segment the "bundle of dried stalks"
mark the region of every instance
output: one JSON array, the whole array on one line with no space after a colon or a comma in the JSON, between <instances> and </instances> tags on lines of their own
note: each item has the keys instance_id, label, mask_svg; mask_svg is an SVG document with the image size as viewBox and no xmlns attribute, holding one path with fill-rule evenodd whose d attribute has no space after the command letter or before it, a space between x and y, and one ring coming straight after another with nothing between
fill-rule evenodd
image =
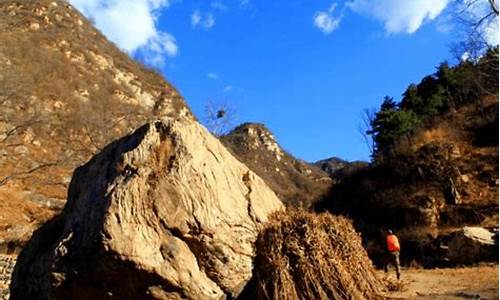
<instances>
[{"instance_id":1,"label":"bundle of dried stalks","mask_svg":"<svg viewBox=\"0 0 500 300\"><path fill-rule=\"evenodd\" d=\"M262 232L257 242L258 254L256 260L254 283L258 299L287 300L310 299L380 299L385 288L378 278L365 250L362 246L359 234L355 232L350 221L344 218L327 214L314 214L298 210L290 210L275 214L272 220Z\"/></svg>"}]
</instances>

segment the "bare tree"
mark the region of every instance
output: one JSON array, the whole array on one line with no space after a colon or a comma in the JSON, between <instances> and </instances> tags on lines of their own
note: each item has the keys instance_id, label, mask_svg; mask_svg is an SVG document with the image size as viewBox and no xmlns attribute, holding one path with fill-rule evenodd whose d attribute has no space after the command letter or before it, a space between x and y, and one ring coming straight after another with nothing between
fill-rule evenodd
<instances>
[{"instance_id":1,"label":"bare tree","mask_svg":"<svg viewBox=\"0 0 500 300\"><path fill-rule=\"evenodd\" d=\"M466 59L475 61L484 54L486 50L497 45L492 45L488 35L498 34L498 27L499 9L497 0L455 0L456 12L456 20L459 27L460 41L452 46L452 51L458 60ZM491 30L496 31L491 33Z\"/></svg>"},{"instance_id":2,"label":"bare tree","mask_svg":"<svg viewBox=\"0 0 500 300\"><path fill-rule=\"evenodd\" d=\"M358 126L358 132L362 137L371 155L373 155L373 154L375 147L374 141L371 135L367 134L371 129L371 125L373 120L374 120L376 113L376 108L373 108L369 109L367 108L362 110L361 117L361 121Z\"/></svg>"},{"instance_id":3,"label":"bare tree","mask_svg":"<svg viewBox=\"0 0 500 300\"><path fill-rule=\"evenodd\" d=\"M207 102L205 106L205 124L211 133L218 137L228 132L235 124L237 120L236 110L232 105L227 102L216 102L212 100Z\"/></svg>"}]
</instances>

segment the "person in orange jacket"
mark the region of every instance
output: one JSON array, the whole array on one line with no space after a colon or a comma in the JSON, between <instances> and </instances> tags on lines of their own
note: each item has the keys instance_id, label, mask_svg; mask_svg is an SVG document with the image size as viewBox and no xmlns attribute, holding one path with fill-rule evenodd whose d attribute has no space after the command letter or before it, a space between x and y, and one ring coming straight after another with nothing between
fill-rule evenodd
<instances>
[{"instance_id":1,"label":"person in orange jacket","mask_svg":"<svg viewBox=\"0 0 500 300\"><path fill-rule=\"evenodd\" d=\"M400 246L399 241L396 235L389 229L387 233L386 239L387 247L389 254L388 260L384 267L384 269L387 274L388 270L388 265L393 263L394 267L395 265L397 278L399 281L400 277L400 262L399 258L400 250Z\"/></svg>"}]
</instances>

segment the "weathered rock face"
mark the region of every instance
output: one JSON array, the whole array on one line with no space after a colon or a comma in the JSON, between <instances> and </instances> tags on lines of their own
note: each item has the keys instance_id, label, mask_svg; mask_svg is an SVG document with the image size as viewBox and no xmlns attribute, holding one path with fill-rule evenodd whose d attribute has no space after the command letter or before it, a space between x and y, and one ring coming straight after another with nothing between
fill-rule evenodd
<instances>
[{"instance_id":1,"label":"weathered rock face","mask_svg":"<svg viewBox=\"0 0 500 300\"><path fill-rule=\"evenodd\" d=\"M37 231L19 257L11 286L13 299L46 299L52 297L64 299L220 299L228 295L237 295L251 276L255 241L261 224L266 221L268 214L282 208L282 203L260 178L237 160L212 136L200 125L190 120L174 121L166 119L147 124L130 135L111 144L86 164L75 171L69 188L68 202L61 215Z\"/></svg>"},{"instance_id":2,"label":"weathered rock face","mask_svg":"<svg viewBox=\"0 0 500 300\"><path fill-rule=\"evenodd\" d=\"M495 246L494 234L484 228L478 227L465 227L458 231L448 244L450 258L453 262L461 264L472 264L481 261L494 259L498 257L498 254L495 255L495 249L498 249L498 244Z\"/></svg>"},{"instance_id":3,"label":"weathered rock face","mask_svg":"<svg viewBox=\"0 0 500 300\"><path fill-rule=\"evenodd\" d=\"M403 222L409 226L426 226L430 228L437 228L439 221L439 212L438 205L433 197L426 195L421 194L409 198L408 204L403 210L402 208Z\"/></svg>"}]
</instances>

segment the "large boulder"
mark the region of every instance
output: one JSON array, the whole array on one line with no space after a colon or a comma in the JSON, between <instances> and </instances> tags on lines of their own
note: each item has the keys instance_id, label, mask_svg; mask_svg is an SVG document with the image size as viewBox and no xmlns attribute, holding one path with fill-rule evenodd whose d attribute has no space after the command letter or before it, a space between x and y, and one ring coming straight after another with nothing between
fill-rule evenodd
<instances>
[{"instance_id":1,"label":"large boulder","mask_svg":"<svg viewBox=\"0 0 500 300\"><path fill-rule=\"evenodd\" d=\"M270 213L282 209L283 205L272 191L262 180L230 154L221 143L196 122L189 120L173 121L166 119L143 126L130 135L111 144L87 163L75 171L69 188L68 201L61 215L37 231L19 257L11 286L13 299L218 299L237 296L251 276L255 253L254 244L260 228Z\"/></svg>"},{"instance_id":2,"label":"large boulder","mask_svg":"<svg viewBox=\"0 0 500 300\"><path fill-rule=\"evenodd\" d=\"M453 237L449 242L448 247L450 260L455 263L462 264L471 264L487 260L496 259L495 249L499 246L495 245L494 234L485 228L477 227L465 227L455 233Z\"/></svg>"}]
</instances>

